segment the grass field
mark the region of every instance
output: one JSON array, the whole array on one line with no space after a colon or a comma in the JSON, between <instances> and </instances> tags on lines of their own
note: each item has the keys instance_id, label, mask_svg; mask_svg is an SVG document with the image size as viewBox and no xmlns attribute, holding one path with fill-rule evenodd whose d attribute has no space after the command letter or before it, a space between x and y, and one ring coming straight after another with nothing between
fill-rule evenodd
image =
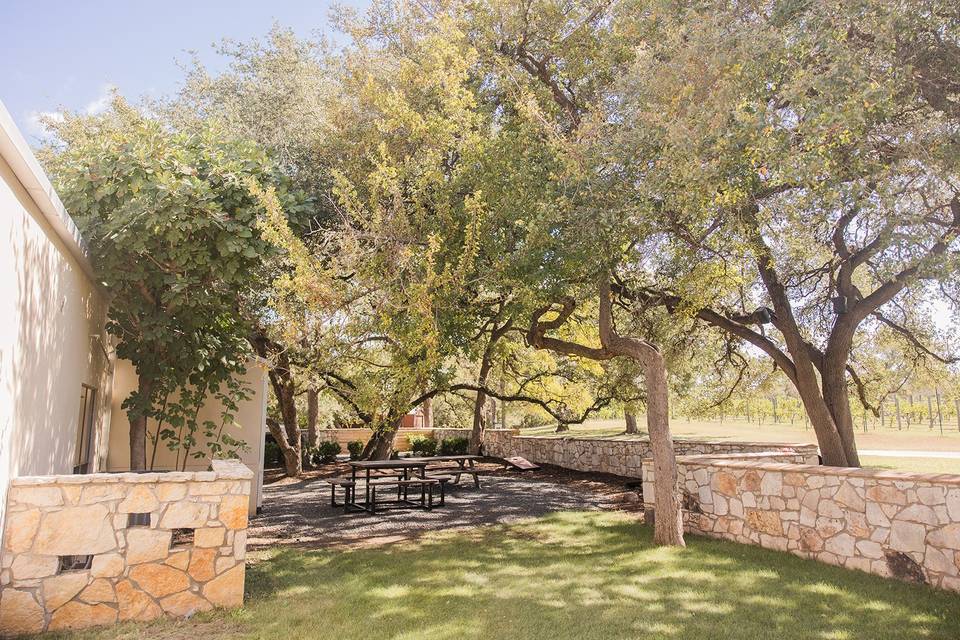
<instances>
[{"instance_id":1,"label":"grass field","mask_svg":"<svg viewBox=\"0 0 960 640\"><path fill-rule=\"evenodd\" d=\"M755 547L689 536L687 549L653 547L649 531L626 514L606 512L565 512L532 522L444 535L426 542L350 551L276 551L247 570L248 599L243 610L201 614L188 621L165 621L57 636L74 639L180 640L232 638L346 640L464 640L515 639L523 640L720 639L943 639L960 637L960 596L838 568Z\"/></svg>"},{"instance_id":2,"label":"grass field","mask_svg":"<svg viewBox=\"0 0 960 640\"><path fill-rule=\"evenodd\" d=\"M775 442L816 443L814 432L802 424L759 424L733 420L719 421L688 420L678 417L671 422L671 430L678 437ZM858 431L856 435L858 447L862 450L889 450L960 451L960 433L954 424L948 431L945 424L944 434L940 435L939 428L932 431L925 426L900 431L893 429ZM863 465L880 468L933 473L960 473L960 458L931 458L890 456L864 456ZM555 434L555 427L541 427L523 430L523 434L556 436L569 435L580 437L625 437L623 421L618 420L596 420L573 426L570 431L562 434ZM645 419L641 415L637 420L642 427Z\"/></svg>"}]
</instances>

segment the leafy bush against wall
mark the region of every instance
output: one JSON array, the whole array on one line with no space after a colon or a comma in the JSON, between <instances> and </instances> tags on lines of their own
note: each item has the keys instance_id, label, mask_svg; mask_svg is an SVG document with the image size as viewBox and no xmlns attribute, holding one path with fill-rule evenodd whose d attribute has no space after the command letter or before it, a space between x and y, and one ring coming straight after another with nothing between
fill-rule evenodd
<instances>
[{"instance_id":1,"label":"leafy bush against wall","mask_svg":"<svg viewBox=\"0 0 960 640\"><path fill-rule=\"evenodd\" d=\"M314 458L315 464L321 464L333 462L336 460L336 456L340 454L342 449L339 443L335 442L321 442L315 450Z\"/></svg>"},{"instance_id":2,"label":"leafy bush against wall","mask_svg":"<svg viewBox=\"0 0 960 640\"><path fill-rule=\"evenodd\" d=\"M465 437L455 437L453 438L444 438L441 442L439 448L439 455L463 455L467 454L469 447L469 440Z\"/></svg>"},{"instance_id":3,"label":"leafy bush against wall","mask_svg":"<svg viewBox=\"0 0 960 640\"><path fill-rule=\"evenodd\" d=\"M431 436L425 436L419 435L410 437L409 441L412 453L417 456L432 456L436 455L438 446L437 440Z\"/></svg>"},{"instance_id":4,"label":"leafy bush against wall","mask_svg":"<svg viewBox=\"0 0 960 640\"><path fill-rule=\"evenodd\" d=\"M358 440L356 441L351 441L347 444L347 448L349 452L351 460L358 460L364 448L364 443Z\"/></svg>"}]
</instances>

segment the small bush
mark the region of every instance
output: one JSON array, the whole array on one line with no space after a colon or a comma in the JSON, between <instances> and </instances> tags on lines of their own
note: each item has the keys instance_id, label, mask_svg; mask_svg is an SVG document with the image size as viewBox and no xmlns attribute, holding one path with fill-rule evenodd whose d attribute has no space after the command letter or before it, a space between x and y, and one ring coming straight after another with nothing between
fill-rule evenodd
<instances>
[{"instance_id":1,"label":"small bush","mask_svg":"<svg viewBox=\"0 0 960 640\"><path fill-rule=\"evenodd\" d=\"M332 462L336 460L336 456L341 453L342 449L339 443L334 441L320 443L315 452L315 462L320 464Z\"/></svg>"},{"instance_id":2,"label":"small bush","mask_svg":"<svg viewBox=\"0 0 960 640\"><path fill-rule=\"evenodd\" d=\"M363 451L364 447L364 442L357 440L359 441L351 441L347 444L347 448L349 452L351 460L358 460Z\"/></svg>"},{"instance_id":3,"label":"small bush","mask_svg":"<svg viewBox=\"0 0 960 640\"><path fill-rule=\"evenodd\" d=\"M265 442L264 457L264 466L268 468L279 467L283 465L283 456L279 445L275 442L269 440Z\"/></svg>"},{"instance_id":4,"label":"small bush","mask_svg":"<svg viewBox=\"0 0 960 640\"><path fill-rule=\"evenodd\" d=\"M441 442L439 448L439 455L463 455L467 454L469 446L469 439L465 437L455 437L453 438L444 438Z\"/></svg>"},{"instance_id":5,"label":"small bush","mask_svg":"<svg viewBox=\"0 0 960 640\"><path fill-rule=\"evenodd\" d=\"M409 439L412 453L417 456L436 456L438 444L435 438L431 436L421 436L411 436Z\"/></svg>"}]
</instances>

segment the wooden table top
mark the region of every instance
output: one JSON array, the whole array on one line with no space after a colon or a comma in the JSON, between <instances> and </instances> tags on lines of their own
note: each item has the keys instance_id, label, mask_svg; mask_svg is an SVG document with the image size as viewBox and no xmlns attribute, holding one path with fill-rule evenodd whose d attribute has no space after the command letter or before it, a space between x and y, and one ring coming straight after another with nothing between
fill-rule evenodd
<instances>
[{"instance_id":1,"label":"wooden table top","mask_svg":"<svg viewBox=\"0 0 960 640\"><path fill-rule=\"evenodd\" d=\"M406 460L383 460L361 461L349 461L350 466L358 468L375 469L406 468L417 467L423 467L428 463L424 460L408 459Z\"/></svg>"}]
</instances>

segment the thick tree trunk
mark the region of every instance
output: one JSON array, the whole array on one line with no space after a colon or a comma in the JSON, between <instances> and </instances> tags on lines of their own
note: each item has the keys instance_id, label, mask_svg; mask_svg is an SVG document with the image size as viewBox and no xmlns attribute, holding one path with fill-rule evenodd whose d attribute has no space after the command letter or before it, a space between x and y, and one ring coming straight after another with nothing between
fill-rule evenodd
<instances>
[{"instance_id":1,"label":"thick tree trunk","mask_svg":"<svg viewBox=\"0 0 960 640\"><path fill-rule=\"evenodd\" d=\"M423 425L425 429L433 429L434 427L432 404L432 398L429 398L424 401L422 405Z\"/></svg>"},{"instance_id":2,"label":"thick tree trunk","mask_svg":"<svg viewBox=\"0 0 960 640\"><path fill-rule=\"evenodd\" d=\"M628 434L634 434L638 433L637 420L635 415L630 411L628 410L624 412L625 424L625 432Z\"/></svg>"},{"instance_id":3,"label":"thick tree trunk","mask_svg":"<svg viewBox=\"0 0 960 640\"><path fill-rule=\"evenodd\" d=\"M487 398L485 393L481 390L476 392L476 395L473 412L473 419L471 432L469 440L469 450L471 454L478 455L482 447L486 425L486 421L484 413L484 406ZM486 382L478 382L478 386L484 386Z\"/></svg>"},{"instance_id":4,"label":"thick tree trunk","mask_svg":"<svg viewBox=\"0 0 960 640\"><path fill-rule=\"evenodd\" d=\"M655 508L654 541L659 544L684 546L682 510L678 486L678 471L675 453L669 426L669 408L666 370L661 355L656 352L656 357L648 355L644 367L647 395L647 425L654 470L654 498Z\"/></svg>"},{"instance_id":5,"label":"thick tree trunk","mask_svg":"<svg viewBox=\"0 0 960 640\"><path fill-rule=\"evenodd\" d=\"M268 429L280 448L283 459L284 469L285 475L289 477L299 477L302 473L302 453L299 448L291 446L285 429L274 419L268 417L267 422Z\"/></svg>"},{"instance_id":6,"label":"thick tree trunk","mask_svg":"<svg viewBox=\"0 0 960 640\"><path fill-rule=\"evenodd\" d=\"M402 415L398 418L393 418L375 430L366 444L364 449L361 455L361 459L368 460L388 460L392 455L396 436L402 421Z\"/></svg>"},{"instance_id":7,"label":"thick tree trunk","mask_svg":"<svg viewBox=\"0 0 960 640\"><path fill-rule=\"evenodd\" d=\"M311 450L317 448L319 441L318 425L319 411L319 392L315 389L309 389L307 392L307 439L306 446Z\"/></svg>"},{"instance_id":8,"label":"thick tree trunk","mask_svg":"<svg viewBox=\"0 0 960 640\"><path fill-rule=\"evenodd\" d=\"M153 378L148 375L140 375L138 379L138 401L135 406L128 410L130 462L130 471L140 471L146 469L146 440L148 413L152 404L151 400L154 384Z\"/></svg>"}]
</instances>

